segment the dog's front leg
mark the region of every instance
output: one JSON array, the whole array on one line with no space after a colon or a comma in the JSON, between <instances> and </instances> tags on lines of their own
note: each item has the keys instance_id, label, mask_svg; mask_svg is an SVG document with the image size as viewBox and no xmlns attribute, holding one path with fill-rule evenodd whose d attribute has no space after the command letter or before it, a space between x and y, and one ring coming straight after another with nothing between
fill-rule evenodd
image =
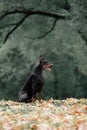
<instances>
[{"instance_id":1,"label":"dog's front leg","mask_svg":"<svg viewBox=\"0 0 87 130\"><path fill-rule=\"evenodd\" d=\"M35 94L34 85L33 83L32 90L32 98L31 99L34 104L35 102Z\"/></svg>"},{"instance_id":2,"label":"dog's front leg","mask_svg":"<svg viewBox=\"0 0 87 130\"><path fill-rule=\"evenodd\" d=\"M42 95L41 97L41 92L42 91L38 92L38 99L41 104Z\"/></svg>"}]
</instances>

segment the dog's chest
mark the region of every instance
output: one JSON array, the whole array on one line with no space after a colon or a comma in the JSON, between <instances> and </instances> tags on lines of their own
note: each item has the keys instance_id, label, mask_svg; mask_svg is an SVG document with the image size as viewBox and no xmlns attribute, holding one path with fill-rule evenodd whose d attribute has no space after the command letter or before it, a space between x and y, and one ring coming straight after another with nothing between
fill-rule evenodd
<instances>
[{"instance_id":1,"label":"dog's chest","mask_svg":"<svg viewBox=\"0 0 87 130\"><path fill-rule=\"evenodd\" d=\"M44 82L44 78L42 76L38 76L38 85L41 86L39 85L43 86Z\"/></svg>"}]
</instances>

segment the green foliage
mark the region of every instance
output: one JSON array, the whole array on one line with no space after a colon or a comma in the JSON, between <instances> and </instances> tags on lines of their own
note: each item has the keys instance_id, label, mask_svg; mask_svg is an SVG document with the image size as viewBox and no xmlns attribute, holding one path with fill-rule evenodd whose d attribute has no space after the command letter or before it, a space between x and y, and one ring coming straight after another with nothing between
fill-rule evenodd
<instances>
[{"instance_id":1,"label":"green foliage","mask_svg":"<svg viewBox=\"0 0 87 130\"><path fill-rule=\"evenodd\" d=\"M56 14L60 14L62 16L67 16L66 19L59 20L57 20L57 22L55 26L52 31L42 38L38 38L36 37L41 36L47 32L51 28L54 21L54 19L52 18L39 15L35 15L28 17L20 27L14 32L6 43L7 44L2 44L6 34L7 34L12 27L13 26L6 26L6 24L9 24L18 22L21 17L23 17L24 16L20 14L12 15L8 16L0 22L0 99L9 99L16 100L18 92L24 83L28 75L31 71L36 63L37 63L39 55L42 54L40 53L45 54L45 57L54 65L52 70L53 71L49 72L44 71L45 85L43 89L43 98L47 99L52 97L56 99L60 98L61 99L69 97L75 97L79 98L83 97L87 97L87 87L86 89L87 83L87 40L87 2L84 0L73 0L75 1L69 0L62 0L64 1L58 0L42 0L40 3L35 0L34 1L30 0L20 0L16 1L12 0L10 1L0 0L0 15L6 10L16 6L22 6L27 9L27 8L36 7L33 9L39 10L53 12ZM75 70L76 66L78 68L77 73ZM71 19L67 19L68 15Z\"/></svg>"}]
</instances>

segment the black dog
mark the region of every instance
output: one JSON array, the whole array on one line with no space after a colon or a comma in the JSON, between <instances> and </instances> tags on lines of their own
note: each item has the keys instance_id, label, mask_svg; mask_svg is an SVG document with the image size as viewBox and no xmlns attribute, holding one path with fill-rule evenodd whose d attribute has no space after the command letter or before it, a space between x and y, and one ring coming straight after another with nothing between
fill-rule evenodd
<instances>
[{"instance_id":1,"label":"black dog","mask_svg":"<svg viewBox=\"0 0 87 130\"><path fill-rule=\"evenodd\" d=\"M28 78L23 87L20 91L18 97L18 101L21 102L26 102L27 103L28 102L35 101L36 94L38 94L38 98L40 102L41 100L41 91L43 87L44 83L44 81L42 73L43 69L47 70L51 70L51 68L53 65L48 63L48 61L43 58L45 57L41 56L40 55L39 63L35 68L34 70Z\"/></svg>"}]
</instances>

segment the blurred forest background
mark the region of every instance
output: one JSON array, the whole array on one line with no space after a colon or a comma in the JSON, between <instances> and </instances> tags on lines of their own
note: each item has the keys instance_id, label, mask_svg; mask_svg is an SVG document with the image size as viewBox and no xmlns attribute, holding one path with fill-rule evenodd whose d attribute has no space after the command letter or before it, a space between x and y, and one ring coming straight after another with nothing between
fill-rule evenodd
<instances>
[{"instance_id":1,"label":"blurred forest background","mask_svg":"<svg viewBox=\"0 0 87 130\"><path fill-rule=\"evenodd\" d=\"M87 0L0 0L0 99L9 100L7 99L16 100L17 98L18 92L23 85L27 77L37 62L39 57L41 53L46 55L45 56L50 62L54 64L53 68L51 72L45 71L44 70L45 85L43 89L43 98L48 99L52 97L55 99L63 99L71 97L78 98L87 98Z\"/></svg>"}]
</instances>

